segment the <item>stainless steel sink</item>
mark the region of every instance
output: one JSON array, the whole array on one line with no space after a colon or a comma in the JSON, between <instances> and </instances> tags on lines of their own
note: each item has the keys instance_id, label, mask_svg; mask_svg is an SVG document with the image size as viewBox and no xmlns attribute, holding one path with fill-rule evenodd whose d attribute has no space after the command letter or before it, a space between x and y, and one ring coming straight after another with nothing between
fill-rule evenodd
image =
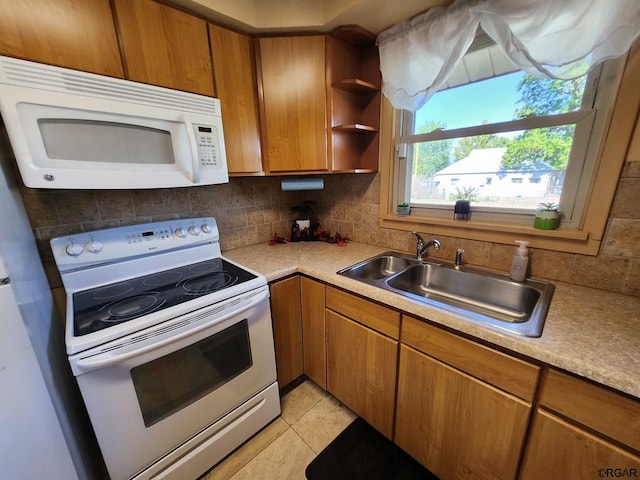
<instances>
[{"instance_id":1,"label":"stainless steel sink","mask_svg":"<svg viewBox=\"0 0 640 480\"><path fill-rule=\"evenodd\" d=\"M411 265L420 265L419 261L400 256L397 254L383 254L353 266L339 273L361 280L366 280L373 281L386 278L404 270Z\"/></svg>"},{"instance_id":2,"label":"stainless steel sink","mask_svg":"<svg viewBox=\"0 0 640 480\"><path fill-rule=\"evenodd\" d=\"M537 337L541 335L548 308L555 288L553 284L532 280L521 282L512 281L507 276L481 269L465 266L458 270L451 264L420 261L407 255L395 252L387 252L342 270L337 273L419 301L434 307L449 311L470 321L526 336Z\"/></svg>"}]
</instances>

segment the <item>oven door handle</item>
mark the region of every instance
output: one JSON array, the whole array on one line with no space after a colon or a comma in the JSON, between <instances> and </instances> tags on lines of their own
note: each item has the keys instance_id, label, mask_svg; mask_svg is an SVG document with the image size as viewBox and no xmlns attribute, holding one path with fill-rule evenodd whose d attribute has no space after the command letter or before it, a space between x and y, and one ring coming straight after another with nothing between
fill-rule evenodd
<instances>
[{"instance_id":1,"label":"oven door handle","mask_svg":"<svg viewBox=\"0 0 640 480\"><path fill-rule=\"evenodd\" d=\"M139 332L123 339L119 342L121 346L111 346L109 351L93 354L83 358L70 359L75 376L94 370L107 367L161 348L202 331L216 324L221 323L234 316L239 315L269 298L269 292L266 288L246 294L248 302L240 308L234 303L227 308L231 309L226 315L218 316L205 323L194 328L187 328L177 335L170 335L158 342L153 341L149 344L140 348L129 349L128 346L139 344L137 338L141 336L152 336L155 332ZM158 335L162 335L168 333L161 323ZM117 353L121 348L127 348L123 353ZM201 312L201 314L210 313L210 310ZM212 311L220 307L213 307Z\"/></svg>"}]
</instances>

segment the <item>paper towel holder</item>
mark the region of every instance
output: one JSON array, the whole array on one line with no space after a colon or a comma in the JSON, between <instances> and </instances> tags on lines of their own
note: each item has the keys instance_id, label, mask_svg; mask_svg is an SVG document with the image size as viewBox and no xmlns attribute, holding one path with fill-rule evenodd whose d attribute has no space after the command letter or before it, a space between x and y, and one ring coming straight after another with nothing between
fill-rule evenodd
<instances>
[{"instance_id":1,"label":"paper towel holder","mask_svg":"<svg viewBox=\"0 0 640 480\"><path fill-rule=\"evenodd\" d=\"M283 178L281 181L281 187L282 191L310 190L324 190L324 179L321 177L300 177L298 178Z\"/></svg>"}]
</instances>

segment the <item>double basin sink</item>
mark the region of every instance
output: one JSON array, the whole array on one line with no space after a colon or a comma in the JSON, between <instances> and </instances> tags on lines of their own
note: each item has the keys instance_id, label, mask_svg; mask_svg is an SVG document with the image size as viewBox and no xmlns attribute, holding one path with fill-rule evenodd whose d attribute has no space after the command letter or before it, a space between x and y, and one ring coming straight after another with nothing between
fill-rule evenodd
<instances>
[{"instance_id":1,"label":"double basin sink","mask_svg":"<svg viewBox=\"0 0 640 480\"><path fill-rule=\"evenodd\" d=\"M464 266L458 269L449 263L420 260L405 254L394 252L386 252L337 272L339 274L421 302L437 309L443 310L469 321L508 332L530 337L537 337L541 336L546 316L554 291L554 285L546 282L531 280L520 282L513 281L507 276L476 268Z\"/></svg>"}]
</instances>

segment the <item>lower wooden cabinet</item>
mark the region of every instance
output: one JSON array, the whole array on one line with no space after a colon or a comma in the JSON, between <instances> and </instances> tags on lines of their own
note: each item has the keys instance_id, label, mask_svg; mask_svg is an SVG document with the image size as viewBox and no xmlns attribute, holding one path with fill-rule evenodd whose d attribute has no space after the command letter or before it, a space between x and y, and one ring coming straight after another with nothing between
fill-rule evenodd
<instances>
[{"instance_id":1,"label":"lower wooden cabinet","mask_svg":"<svg viewBox=\"0 0 640 480\"><path fill-rule=\"evenodd\" d=\"M536 412L525 452L521 475L521 479L560 478L569 480L607 478L633 478L640 475L640 457L637 453L640 449L640 404L637 400L551 368L545 371L539 391L539 407Z\"/></svg>"},{"instance_id":2,"label":"lower wooden cabinet","mask_svg":"<svg viewBox=\"0 0 640 480\"><path fill-rule=\"evenodd\" d=\"M326 314L327 355L327 390L388 438L392 439L398 342L332 311L327 309Z\"/></svg>"},{"instance_id":3,"label":"lower wooden cabinet","mask_svg":"<svg viewBox=\"0 0 640 480\"><path fill-rule=\"evenodd\" d=\"M270 297L278 382L280 389L303 374L303 355L301 309L300 276L295 276L287 279L275 282L270 285Z\"/></svg>"},{"instance_id":4,"label":"lower wooden cabinet","mask_svg":"<svg viewBox=\"0 0 640 480\"><path fill-rule=\"evenodd\" d=\"M304 350L304 374L320 387L326 390L326 358L325 335L325 285L321 283L303 276L301 280L302 315L302 330Z\"/></svg>"},{"instance_id":5,"label":"lower wooden cabinet","mask_svg":"<svg viewBox=\"0 0 640 480\"><path fill-rule=\"evenodd\" d=\"M296 276L271 284L271 300L279 383L281 387L303 374L325 389L443 480L473 479L502 480L632 478L640 472L640 404L638 400L576 377L476 342L414 317L348 292L303 276Z\"/></svg>"},{"instance_id":6,"label":"lower wooden cabinet","mask_svg":"<svg viewBox=\"0 0 640 480\"><path fill-rule=\"evenodd\" d=\"M640 472L640 457L637 456L542 409L538 409L535 415L520 476L521 480L557 479L570 480L579 480L605 478L635 478Z\"/></svg>"},{"instance_id":7,"label":"lower wooden cabinet","mask_svg":"<svg viewBox=\"0 0 640 480\"><path fill-rule=\"evenodd\" d=\"M442 480L466 478L505 480L515 478L524 441L531 408L530 404L411 348L401 344L398 383L395 438L397 444Z\"/></svg>"}]
</instances>

